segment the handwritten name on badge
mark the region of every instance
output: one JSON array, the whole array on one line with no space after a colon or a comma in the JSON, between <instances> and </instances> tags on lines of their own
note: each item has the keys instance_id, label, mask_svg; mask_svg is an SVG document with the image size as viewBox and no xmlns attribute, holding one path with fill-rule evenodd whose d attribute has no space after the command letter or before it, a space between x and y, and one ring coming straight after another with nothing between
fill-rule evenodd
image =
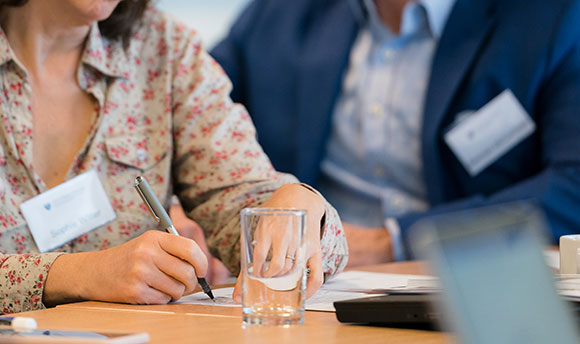
<instances>
[{"instance_id":1,"label":"handwritten name on badge","mask_svg":"<svg viewBox=\"0 0 580 344\"><path fill-rule=\"evenodd\" d=\"M91 170L49 190L21 204L20 208L27 222L36 244L40 252L46 252L61 246L74 239L115 219L116 216L103 187L95 171Z\"/></svg>"}]
</instances>

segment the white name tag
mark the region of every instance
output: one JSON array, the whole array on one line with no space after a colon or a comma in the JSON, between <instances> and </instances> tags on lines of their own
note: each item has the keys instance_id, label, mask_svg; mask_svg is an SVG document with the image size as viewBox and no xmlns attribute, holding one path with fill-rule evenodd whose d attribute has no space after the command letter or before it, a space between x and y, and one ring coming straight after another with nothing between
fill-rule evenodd
<instances>
[{"instance_id":1,"label":"white name tag","mask_svg":"<svg viewBox=\"0 0 580 344\"><path fill-rule=\"evenodd\" d=\"M115 219L115 213L100 181L95 171L91 170L51 189L21 204L20 208L26 220L38 248L42 253L52 250L78 237Z\"/></svg>"},{"instance_id":2,"label":"white name tag","mask_svg":"<svg viewBox=\"0 0 580 344\"><path fill-rule=\"evenodd\" d=\"M444 135L444 140L471 176L475 176L535 131L536 125L510 90L506 90L492 100L478 111L460 119L458 124Z\"/></svg>"}]
</instances>

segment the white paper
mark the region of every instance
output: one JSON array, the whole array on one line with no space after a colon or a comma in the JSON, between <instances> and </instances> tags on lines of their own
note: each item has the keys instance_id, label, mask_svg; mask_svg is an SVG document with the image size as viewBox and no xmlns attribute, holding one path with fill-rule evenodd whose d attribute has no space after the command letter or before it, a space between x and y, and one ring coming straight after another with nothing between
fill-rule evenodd
<instances>
[{"instance_id":1,"label":"white paper","mask_svg":"<svg viewBox=\"0 0 580 344\"><path fill-rule=\"evenodd\" d=\"M312 311L318 311L335 312L335 309L333 303L337 301L347 300L366 297L369 297L370 295L366 293L350 292L346 292L327 290L320 289L310 298L306 300L305 309Z\"/></svg>"},{"instance_id":2,"label":"white paper","mask_svg":"<svg viewBox=\"0 0 580 344\"><path fill-rule=\"evenodd\" d=\"M173 304L185 304L210 306L233 307L241 307L241 305L234 302L232 298L234 287L226 288L214 289L213 292L215 299L214 303L205 293L201 292L185 296L178 300L170 303ZM367 293L343 292L331 291L323 290L319 290L310 298L306 300L305 309L307 310L324 311L335 312L333 302L337 301L357 298L369 296Z\"/></svg>"},{"instance_id":3,"label":"white paper","mask_svg":"<svg viewBox=\"0 0 580 344\"><path fill-rule=\"evenodd\" d=\"M305 310L335 312L333 302L372 296L372 294L380 294L390 290L394 292L401 291L408 293L419 292L423 293L440 291L438 279L432 276L377 273L358 271L348 271L340 274L324 285L310 299L306 300ZM214 289L213 293L216 298L216 302L211 301L205 293L201 292L186 296L177 301L172 302L172 304L185 304L228 307L242 307L234 302L232 297L234 287L227 288ZM580 275L555 275L556 286L560 295L573 300L580 301Z\"/></svg>"},{"instance_id":4,"label":"white paper","mask_svg":"<svg viewBox=\"0 0 580 344\"><path fill-rule=\"evenodd\" d=\"M382 293L384 289L395 288L407 291L408 290L426 287L433 287L434 280L432 276L411 275L389 274L358 271L348 271L340 274L329 281L310 298L306 300L305 309L308 310L335 312L333 302L370 296L373 292ZM175 304L184 304L205 305L231 307L241 307L232 300L233 287L229 288L214 289L213 293L216 298L216 302L211 301L205 293L201 292L186 296L172 303Z\"/></svg>"},{"instance_id":5,"label":"white paper","mask_svg":"<svg viewBox=\"0 0 580 344\"><path fill-rule=\"evenodd\" d=\"M363 291L370 292L374 290L380 290L394 288L399 288L408 287L409 280L432 280L433 276L421 275L389 274L390 273L379 273L359 271L346 271L336 276L328 281L322 286L321 290L348 291L358 292Z\"/></svg>"},{"instance_id":6,"label":"white paper","mask_svg":"<svg viewBox=\"0 0 580 344\"><path fill-rule=\"evenodd\" d=\"M215 298L215 302L210 299L204 292L200 292L188 295L183 297L178 300L171 302L171 304L190 304L210 306L236 307L240 307L241 305L234 302L232 298L232 294L234 289L232 286L228 288L212 289L212 293Z\"/></svg>"}]
</instances>

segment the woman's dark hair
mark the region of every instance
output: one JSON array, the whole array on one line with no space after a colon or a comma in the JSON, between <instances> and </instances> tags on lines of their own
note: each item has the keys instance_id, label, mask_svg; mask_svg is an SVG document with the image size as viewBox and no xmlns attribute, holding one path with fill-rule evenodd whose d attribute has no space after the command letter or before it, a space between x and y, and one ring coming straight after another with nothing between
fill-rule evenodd
<instances>
[{"instance_id":1,"label":"woman's dark hair","mask_svg":"<svg viewBox=\"0 0 580 344\"><path fill-rule=\"evenodd\" d=\"M110 17L103 21L99 22L99 28L102 35L112 40L121 39L126 43L127 43L131 35L133 27L137 24L142 17L148 5L151 0L124 0L126 1L121 1ZM3 6L22 6L28 2L28 0L0 0L0 12Z\"/></svg>"}]
</instances>

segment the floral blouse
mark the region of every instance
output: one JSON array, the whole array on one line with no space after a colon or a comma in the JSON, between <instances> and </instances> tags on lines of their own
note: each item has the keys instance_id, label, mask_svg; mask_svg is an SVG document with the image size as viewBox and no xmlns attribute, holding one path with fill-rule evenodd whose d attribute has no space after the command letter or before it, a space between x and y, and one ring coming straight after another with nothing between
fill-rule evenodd
<instances>
[{"instance_id":1,"label":"floral blouse","mask_svg":"<svg viewBox=\"0 0 580 344\"><path fill-rule=\"evenodd\" d=\"M26 71L15 57L4 34L0 29L0 313L10 313L43 308L42 299L44 284L52 263L62 253L102 250L125 242L156 226L133 186L136 175L145 175L161 201L168 207L173 193L177 195L188 215L204 228L211 253L219 257L234 274L239 272L240 238L239 211L245 207L260 206L281 184L297 182L293 176L276 172L256 140L254 127L246 110L229 99L231 84L222 70L203 48L198 34L152 8L147 13L126 47L119 41L109 41L100 35L97 24L91 27L77 76L80 87L93 98L98 113L85 145L78 154L67 175L67 180L91 169L96 171L116 213L116 218L113 222L84 234L50 253L40 254L19 208L21 203L47 190L46 184L33 170L32 135L31 88ZM347 259L347 246L340 222L335 210L327 203L321 242L325 274L333 274L343 269Z\"/></svg>"}]
</instances>

